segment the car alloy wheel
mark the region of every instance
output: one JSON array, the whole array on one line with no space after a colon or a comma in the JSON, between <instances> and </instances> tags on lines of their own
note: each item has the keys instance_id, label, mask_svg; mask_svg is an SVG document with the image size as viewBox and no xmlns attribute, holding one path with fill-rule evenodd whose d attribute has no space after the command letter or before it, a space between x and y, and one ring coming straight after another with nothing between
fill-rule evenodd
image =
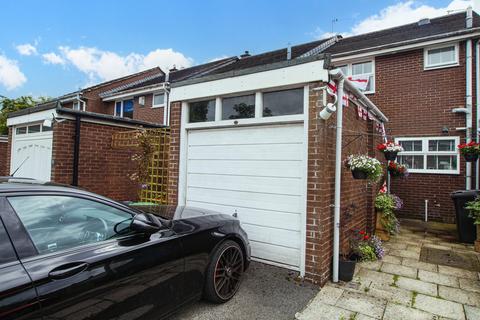
<instances>
[{"instance_id":1,"label":"car alloy wheel","mask_svg":"<svg viewBox=\"0 0 480 320\"><path fill-rule=\"evenodd\" d=\"M216 263L214 279L214 286L216 294L223 300L229 300L238 290L240 283L241 276L243 272L243 255L240 248L237 246L227 246L220 255Z\"/></svg>"}]
</instances>

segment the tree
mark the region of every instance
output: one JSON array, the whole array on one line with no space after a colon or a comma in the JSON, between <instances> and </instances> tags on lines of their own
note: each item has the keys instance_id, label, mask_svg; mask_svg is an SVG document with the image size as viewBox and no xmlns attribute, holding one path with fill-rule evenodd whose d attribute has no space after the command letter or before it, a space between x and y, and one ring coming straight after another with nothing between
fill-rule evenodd
<instances>
[{"instance_id":1,"label":"tree","mask_svg":"<svg viewBox=\"0 0 480 320\"><path fill-rule=\"evenodd\" d=\"M17 111L32 107L37 104L46 102L51 99L47 97L41 97L36 99L31 96L22 96L18 98L12 99L8 98L4 96L0 96L0 135L4 135L8 134L7 119L8 114Z\"/></svg>"}]
</instances>

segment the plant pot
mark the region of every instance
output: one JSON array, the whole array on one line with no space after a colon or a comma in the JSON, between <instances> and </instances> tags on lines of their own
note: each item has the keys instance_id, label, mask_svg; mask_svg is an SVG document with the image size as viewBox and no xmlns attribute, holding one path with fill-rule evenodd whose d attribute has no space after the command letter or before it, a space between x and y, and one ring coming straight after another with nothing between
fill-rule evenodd
<instances>
[{"instance_id":1,"label":"plant pot","mask_svg":"<svg viewBox=\"0 0 480 320\"><path fill-rule=\"evenodd\" d=\"M352 170L352 175L354 179L366 179L368 178L368 174L364 171L358 170L359 169L356 169Z\"/></svg>"},{"instance_id":2,"label":"plant pot","mask_svg":"<svg viewBox=\"0 0 480 320\"><path fill-rule=\"evenodd\" d=\"M355 270L356 262L355 260L344 260L340 259L339 264L339 280L346 282L352 281Z\"/></svg>"},{"instance_id":3,"label":"plant pot","mask_svg":"<svg viewBox=\"0 0 480 320\"><path fill-rule=\"evenodd\" d=\"M390 161L394 161L396 159L398 152L390 151L385 151L384 154L386 160Z\"/></svg>"},{"instance_id":4,"label":"plant pot","mask_svg":"<svg viewBox=\"0 0 480 320\"><path fill-rule=\"evenodd\" d=\"M375 234L380 240L384 241L388 241L390 240L390 236L389 232L385 229L383 222L382 224L382 220L383 216L382 213L383 212L377 211L376 216L376 223Z\"/></svg>"},{"instance_id":5,"label":"plant pot","mask_svg":"<svg viewBox=\"0 0 480 320\"><path fill-rule=\"evenodd\" d=\"M465 152L464 157L465 161L468 162L473 162L477 161L478 157L478 154L466 153Z\"/></svg>"}]
</instances>

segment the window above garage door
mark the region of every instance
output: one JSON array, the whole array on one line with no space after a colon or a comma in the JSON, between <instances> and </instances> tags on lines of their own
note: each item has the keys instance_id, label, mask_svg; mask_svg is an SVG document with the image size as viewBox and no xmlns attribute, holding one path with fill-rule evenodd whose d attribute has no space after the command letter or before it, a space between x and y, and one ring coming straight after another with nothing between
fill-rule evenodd
<instances>
[{"instance_id":1,"label":"window above garage door","mask_svg":"<svg viewBox=\"0 0 480 320\"><path fill-rule=\"evenodd\" d=\"M42 124L36 123L38 124L33 124L20 126L16 126L15 129L15 134L18 135L28 135L35 134L43 132L47 132L52 130L52 127L45 126Z\"/></svg>"},{"instance_id":2,"label":"window above garage door","mask_svg":"<svg viewBox=\"0 0 480 320\"><path fill-rule=\"evenodd\" d=\"M304 87L272 90L270 91L262 91L246 94L230 95L223 97L218 97L209 99L192 101L187 104L186 112L188 113L185 124L187 128L209 127L230 125L281 122L300 121L304 121L304 114L308 100L308 86Z\"/></svg>"}]
</instances>

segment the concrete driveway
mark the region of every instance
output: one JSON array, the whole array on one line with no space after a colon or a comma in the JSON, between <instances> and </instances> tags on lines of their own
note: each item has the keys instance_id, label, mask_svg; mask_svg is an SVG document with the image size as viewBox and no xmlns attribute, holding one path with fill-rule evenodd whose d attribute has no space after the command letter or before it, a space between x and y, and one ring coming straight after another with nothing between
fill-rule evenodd
<instances>
[{"instance_id":1,"label":"concrete driveway","mask_svg":"<svg viewBox=\"0 0 480 320\"><path fill-rule=\"evenodd\" d=\"M245 275L243 282L239 291L233 299L227 303L222 305L217 305L202 301L196 303L186 307L170 319L177 320L201 320L214 319L231 320L247 319L251 320L256 319L274 319L279 320L286 319L291 320L295 318L295 314L303 309L307 304L319 291L318 287L308 284L295 281L296 273L284 269L266 265L259 263L253 262Z\"/></svg>"}]
</instances>

